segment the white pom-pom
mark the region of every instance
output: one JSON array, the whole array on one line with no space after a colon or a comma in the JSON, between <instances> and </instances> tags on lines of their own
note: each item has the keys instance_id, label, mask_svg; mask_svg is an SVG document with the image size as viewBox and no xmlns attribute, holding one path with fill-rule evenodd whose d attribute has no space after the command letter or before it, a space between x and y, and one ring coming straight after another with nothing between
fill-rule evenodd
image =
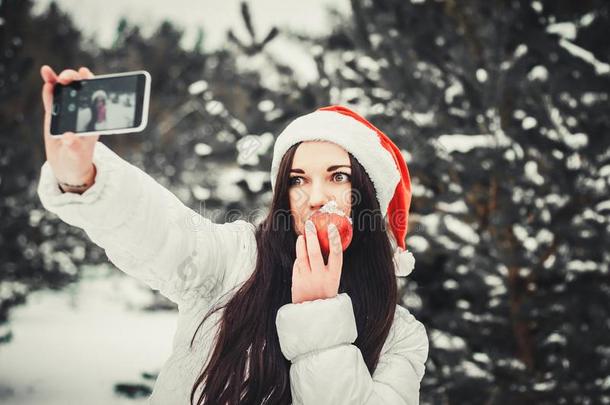
<instances>
[{"instance_id":1,"label":"white pom-pom","mask_svg":"<svg viewBox=\"0 0 610 405\"><path fill-rule=\"evenodd\" d=\"M414 268L415 264L415 259L412 253L399 247L396 247L394 253L394 258L395 272L397 277L406 277L411 273Z\"/></svg>"}]
</instances>

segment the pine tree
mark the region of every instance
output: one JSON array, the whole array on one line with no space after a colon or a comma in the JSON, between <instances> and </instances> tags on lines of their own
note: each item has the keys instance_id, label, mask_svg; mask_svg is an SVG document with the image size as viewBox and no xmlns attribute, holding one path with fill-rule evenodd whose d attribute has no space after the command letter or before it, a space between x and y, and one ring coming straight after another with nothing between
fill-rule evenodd
<instances>
[{"instance_id":1,"label":"pine tree","mask_svg":"<svg viewBox=\"0 0 610 405\"><path fill-rule=\"evenodd\" d=\"M9 308L24 302L28 293L40 288L60 288L76 278L78 266L86 255L91 263L99 258L99 249L89 254L78 229L74 229L65 224L57 224L43 211L36 193L36 187L44 154L44 145L42 141L42 102L40 96L42 81L39 72L41 64L47 63L59 68L79 62L86 63L88 58L81 50L79 33L73 26L70 19L52 3L46 12L34 18L31 14L33 2L29 0L15 1L10 0L0 3L0 73L0 132L1 136L0 149L0 238L0 343L10 341L12 333L7 323Z\"/></svg>"}]
</instances>

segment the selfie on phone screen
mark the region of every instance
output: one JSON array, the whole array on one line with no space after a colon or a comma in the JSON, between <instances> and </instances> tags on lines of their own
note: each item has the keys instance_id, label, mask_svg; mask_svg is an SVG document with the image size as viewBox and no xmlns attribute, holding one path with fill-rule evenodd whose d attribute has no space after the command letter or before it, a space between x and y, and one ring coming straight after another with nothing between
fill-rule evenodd
<instances>
[{"instance_id":1,"label":"selfie on phone screen","mask_svg":"<svg viewBox=\"0 0 610 405\"><path fill-rule=\"evenodd\" d=\"M77 117L77 132L92 131L106 129L116 129L126 127L132 125L135 117L135 91L125 93L116 91L108 93L103 89L92 90L92 94L84 94L79 101Z\"/></svg>"}]
</instances>

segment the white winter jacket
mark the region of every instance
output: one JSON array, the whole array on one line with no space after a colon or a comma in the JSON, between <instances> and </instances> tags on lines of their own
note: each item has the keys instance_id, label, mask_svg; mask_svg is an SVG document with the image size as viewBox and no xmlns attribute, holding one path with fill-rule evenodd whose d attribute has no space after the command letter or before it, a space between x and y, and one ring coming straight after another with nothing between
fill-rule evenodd
<instances>
[{"instance_id":1,"label":"white winter jacket","mask_svg":"<svg viewBox=\"0 0 610 405\"><path fill-rule=\"evenodd\" d=\"M43 164L37 192L43 206L68 224L84 229L92 241L104 249L110 261L124 272L138 278L178 304L179 314L172 354L163 366L157 380L149 403L163 405L188 404L191 387L211 349L215 323L223 311L218 311L208 319L197 335L193 351L189 350L190 341L197 326L206 312L222 295L243 283L254 270L257 250L253 224L242 220L219 225L187 207L173 194L140 169L121 158L102 143L97 141L93 159L97 169L95 184L81 195L61 192L48 161ZM424 327L405 307L397 306L393 325L383 347L378 365L373 375L369 373L360 351L353 343L358 336L351 299L345 292L333 298L285 305L278 310L276 322L282 353L291 363L290 376L293 404L320 405L392 404L397 405L418 404L420 382L424 374L428 350L428 338Z\"/></svg>"}]
</instances>

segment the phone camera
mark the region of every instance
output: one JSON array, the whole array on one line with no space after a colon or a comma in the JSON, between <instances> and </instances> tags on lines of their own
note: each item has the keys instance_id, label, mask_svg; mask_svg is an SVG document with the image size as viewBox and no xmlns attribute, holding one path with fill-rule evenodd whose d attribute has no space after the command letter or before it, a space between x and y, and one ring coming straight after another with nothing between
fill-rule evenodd
<instances>
[{"instance_id":1,"label":"phone camera","mask_svg":"<svg viewBox=\"0 0 610 405\"><path fill-rule=\"evenodd\" d=\"M70 92L70 96L72 97L76 97L77 93L77 91L73 89Z\"/></svg>"},{"instance_id":2,"label":"phone camera","mask_svg":"<svg viewBox=\"0 0 610 405\"><path fill-rule=\"evenodd\" d=\"M75 111L75 105L74 103L70 103L68 106L68 110L71 112Z\"/></svg>"}]
</instances>

